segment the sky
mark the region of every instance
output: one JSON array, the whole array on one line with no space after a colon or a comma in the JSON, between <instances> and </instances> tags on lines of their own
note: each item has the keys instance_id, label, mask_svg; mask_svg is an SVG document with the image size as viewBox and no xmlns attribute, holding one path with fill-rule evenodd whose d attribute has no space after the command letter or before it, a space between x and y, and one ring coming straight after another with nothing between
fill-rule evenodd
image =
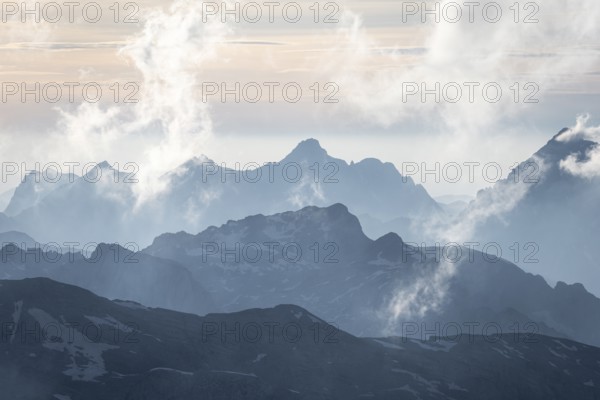
<instances>
[{"instance_id":1,"label":"sky","mask_svg":"<svg viewBox=\"0 0 600 400\"><path fill-rule=\"evenodd\" d=\"M564 127L574 126L578 115L587 114L596 126L600 117L600 3L596 0L545 0L541 2L483 1L471 10L462 2L343 1L337 2L208 2L176 0L164 2L84 2L72 11L73 22L69 21L69 9L51 2L28 2L27 10L39 10L39 23L35 11L27 13L18 3L3 3L0 13L0 141L0 156L4 162L26 163L26 168L54 163L136 162L148 196L160 190L156 177L195 156L203 155L228 165L281 160L301 139L317 138L330 155L350 161L373 157L392 163L402 172L408 172L433 195L473 194L497 180L487 167L499 165L504 177L517 162L525 160ZM19 182L16 175L1 178L0 191L8 190ZM22 99L23 85L41 96L39 103L31 92ZM458 181L450 169L458 165L462 174ZM60 100L54 101L57 86L62 89ZM420 172L438 168L438 172L423 176ZM477 165L471 177L466 165ZM103 92L94 103L97 87ZM69 99L69 83L73 89L73 100Z\"/></svg>"}]
</instances>

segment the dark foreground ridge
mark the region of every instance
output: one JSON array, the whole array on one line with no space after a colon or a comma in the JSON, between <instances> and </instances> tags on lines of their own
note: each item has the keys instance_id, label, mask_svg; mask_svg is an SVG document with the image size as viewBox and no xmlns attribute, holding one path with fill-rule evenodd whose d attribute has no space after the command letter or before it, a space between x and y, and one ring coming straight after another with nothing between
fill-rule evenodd
<instances>
[{"instance_id":1,"label":"dark foreground ridge","mask_svg":"<svg viewBox=\"0 0 600 400\"><path fill-rule=\"evenodd\" d=\"M365 398L388 399L594 399L600 397L600 349L567 340L535 335L474 336L424 342L399 338L391 339L358 338L338 330L302 308L292 305L283 305L268 309L255 309L229 314L210 314L204 317L161 309L152 309L133 302L111 301L80 288L43 278L0 282L0 317L2 325L0 345L0 386L5 399L56 399L60 400L129 399L350 399Z\"/></svg>"}]
</instances>

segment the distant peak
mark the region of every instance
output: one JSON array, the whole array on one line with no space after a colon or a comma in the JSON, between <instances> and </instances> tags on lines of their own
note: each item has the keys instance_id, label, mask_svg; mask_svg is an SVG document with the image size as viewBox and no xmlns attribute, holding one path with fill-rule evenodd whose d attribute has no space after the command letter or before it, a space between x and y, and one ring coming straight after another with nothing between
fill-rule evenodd
<instances>
[{"instance_id":1,"label":"distant peak","mask_svg":"<svg viewBox=\"0 0 600 400\"><path fill-rule=\"evenodd\" d=\"M570 131L570 129L565 127L566 128L561 129L557 134L552 137L551 141L557 141L560 136L569 131Z\"/></svg>"},{"instance_id":2,"label":"distant peak","mask_svg":"<svg viewBox=\"0 0 600 400\"><path fill-rule=\"evenodd\" d=\"M185 164L195 165L208 164L206 163L215 164L215 161L211 159L206 155L204 154L200 154L199 156L195 156L187 162Z\"/></svg>"},{"instance_id":3,"label":"distant peak","mask_svg":"<svg viewBox=\"0 0 600 400\"><path fill-rule=\"evenodd\" d=\"M103 175L107 175L111 171L115 171L110 164L106 161L102 161L94 166L93 168L88 168L83 178L89 181L96 181L100 179Z\"/></svg>"},{"instance_id":4,"label":"distant peak","mask_svg":"<svg viewBox=\"0 0 600 400\"><path fill-rule=\"evenodd\" d=\"M99 243L89 257L89 260L92 260L94 262L100 261L105 259L108 260L113 259L113 257L117 256L119 261L126 259L126 258L131 255L135 253L129 249L125 248L118 244L114 243Z\"/></svg>"},{"instance_id":5,"label":"distant peak","mask_svg":"<svg viewBox=\"0 0 600 400\"><path fill-rule=\"evenodd\" d=\"M323 150L318 140L313 138L309 138L300 142L297 147L298 148L303 148L303 147L307 148L311 148Z\"/></svg>"},{"instance_id":6,"label":"distant peak","mask_svg":"<svg viewBox=\"0 0 600 400\"><path fill-rule=\"evenodd\" d=\"M558 281L556 285L555 286L555 290L566 291L584 293L588 293L586 289L583 284L580 283L568 284L562 281Z\"/></svg>"},{"instance_id":7,"label":"distant peak","mask_svg":"<svg viewBox=\"0 0 600 400\"><path fill-rule=\"evenodd\" d=\"M336 203L326 208L329 212L335 215L342 215L351 214L348 208L344 204L340 203Z\"/></svg>"},{"instance_id":8,"label":"distant peak","mask_svg":"<svg viewBox=\"0 0 600 400\"><path fill-rule=\"evenodd\" d=\"M564 128L555 135L552 138L548 143L560 143L577 142L596 143L597 141L593 136L587 133L585 129L569 128Z\"/></svg>"},{"instance_id":9,"label":"distant peak","mask_svg":"<svg viewBox=\"0 0 600 400\"><path fill-rule=\"evenodd\" d=\"M311 138L299 143L294 149L286 158L303 159L309 159L322 158L328 156L326 150L322 148L318 140Z\"/></svg>"},{"instance_id":10,"label":"distant peak","mask_svg":"<svg viewBox=\"0 0 600 400\"><path fill-rule=\"evenodd\" d=\"M297 212L306 213L319 213L324 211L330 216L339 217L341 216L352 215L349 210L344 204L340 203L335 203L326 207L312 206L307 206ZM295 211L290 211L293 213Z\"/></svg>"},{"instance_id":11,"label":"distant peak","mask_svg":"<svg viewBox=\"0 0 600 400\"><path fill-rule=\"evenodd\" d=\"M570 128L564 128L555 135L541 148L534 155L540 157L545 161L555 164L570 155L577 155L579 161L585 159L587 152L598 145L598 144L590 140L588 140L582 135L575 133Z\"/></svg>"},{"instance_id":12,"label":"distant peak","mask_svg":"<svg viewBox=\"0 0 600 400\"><path fill-rule=\"evenodd\" d=\"M373 243L376 253L380 256L386 259L391 260L397 260L403 255L404 247L404 243L401 237L395 233L391 232L379 238Z\"/></svg>"},{"instance_id":13,"label":"distant peak","mask_svg":"<svg viewBox=\"0 0 600 400\"><path fill-rule=\"evenodd\" d=\"M397 233L391 232L382 236L376 240L376 243L384 245L401 245L404 243L402 239Z\"/></svg>"},{"instance_id":14,"label":"distant peak","mask_svg":"<svg viewBox=\"0 0 600 400\"><path fill-rule=\"evenodd\" d=\"M102 161L96 165L97 168L102 169L110 169L113 167L106 161Z\"/></svg>"}]
</instances>

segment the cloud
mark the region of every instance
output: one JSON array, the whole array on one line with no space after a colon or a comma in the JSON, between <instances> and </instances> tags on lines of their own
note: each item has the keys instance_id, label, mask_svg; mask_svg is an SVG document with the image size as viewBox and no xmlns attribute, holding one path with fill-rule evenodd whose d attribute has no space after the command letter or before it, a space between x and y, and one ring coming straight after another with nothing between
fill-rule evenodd
<instances>
[{"instance_id":1,"label":"cloud","mask_svg":"<svg viewBox=\"0 0 600 400\"><path fill-rule=\"evenodd\" d=\"M213 125L208 105L198 100L197 86L205 63L216 58L218 47L232 31L229 25L214 18L203 23L202 3L191 0L177 0L166 10L154 9L143 16L143 28L141 32L128 40L126 45L120 48L118 54L137 70L142 79L137 103L128 105L107 105L83 103L74 110L60 110L61 117L54 137L64 144L66 154L79 154L94 159L104 159L101 155L114 153L119 150L126 150L132 159L140 160L139 183L135 187L139 206L167 188L168 183L160 178L163 174L200 153L207 139L213 135Z\"/></svg>"},{"instance_id":2,"label":"cloud","mask_svg":"<svg viewBox=\"0 0 600 400\"><path fill-rule=\"evenodd\" d=\"M398 321L407 320L414 318L423 318L429 311L438 312L444 304L449 283L451 277L455 274L457 266L450 262L442 260L438 265L435 271L429 274L425 273L418 277L414 281L407 283L402 287L395 291L394 295L383 313L379 313L386 319L387 324L384 334L389 335L398 334L397 329Z\"/></svg>"},{"instance_id":3,"label":"cloud","mask_svg":"<svg viewBox=\"0 0 600 400\"><path fill-rule=\"evenodd\" d=\"M427 53L427 49L423 47L395 47L389 48L374 48L371 50L372 54L378 55L382 54L387 55L422 55Z\"/></svg>"},{"instance_id":4,"label":"cloud","mask_svg":"<svg viewBox=\"0 0 600 400\"><path fill-rule=\"evenodd\" d=\"M574 175L585 178L594 178L600 176L600 146L596 146L587 152L585 160L579 161L577 155L570 155L565 159L560 161L560 168ZM576 140L589 140L600 144L600 126L589 126L588 124L590 117L588 114L577 116L576 124L558 137L557 140L566 142Z\"/></svg>"},{"instance_id":5,"label":"cloud","mask_svg":"<svg viewBox=\"0 0 600 400\"><path fill-rule=\"evenodd\" d=\"M223 44L240 45L250 45L255 46L253 45L262 46L282 46L287 44L283 42L265 41L243 41L239 40L237 41L228 41Z\"/></svg>"},{"instance_id":6,"label":"cloud","mask_svg":"<svg viewBox=\"0 0 600 400\"><path fill-rule=\"evenodd\" d=\"M114 42L13 42L0 46L0 50L31 50L35 51L42 50L54 51L75 50L100 49L111 48L117 49L123 46L125 42L116 41Z\"/></svg>"},{"instance_id":7,"label":"cloud","mask_svg":"<svg viewBox=\"0 0 600 400\"><path fill-rule=\"evenodd\" d=\"M584 114L577 116L575 125L569 128L559 136L558 135L557 140L563 142L567 142L575 140L589 140L597 142L600 141L600 126L587 126L590 119L590 114Z\"/></svg>"},{"instance_id":8,"label":"cloud","mask_svg":"<svg viewBox=\"0 0 600 400\"><path fill-rule=\"evenodd\" d=\"M205 141L212 133L213 128L207 104L197 100L196 85L202 71L199 67L207 61L216 58L218 45L232 32L229 26L216 19L210 19L204 23L202 12L202 2L190 0L178 0L172 5L167 13L157 11L150 14L146 20L143 32L130 44L122 49L121 53L132 59L138 70L142 73L144 93L138 108L137 123L147 126L159 118L164 134L160 143L147 149L148 162L145 166L150 178L156 177L161 171L171 169L182 162L200 153Z\"/></svg>"},{"instance_id":9,"label":"cloud","mask_svg":"<svg viewBox=\"0 0 600 400\"><path fill-rule=\"evenodd\" d=\"M471 202L467 210L456 217L449 219L443 215L429 217L416 222L413 231L422 231L431 243L441 243L442 249L446 244L455 243L460 245L476 240L475 236L477 228L491 218L496 218L500 219L517 206L533 186L530 182L522 179L516 180L507 179L496 183L493 187L479 192L475 200ZM387 334L393 334L398 322L404 319L421 318L430 312L441 312L445 303L451 279L461 267L461 263L468 262L464 256L457 262L453 262L450 257L442 257L435 269L425 271L413 281L398 288L388 305L380 314L387 322ZM538 173L542 180L547 167L541 158L534 157L533 161L539 168ZM529 162L524 162L519 167L524 173L529 167ZM469 250L463 249L463 255Z\"/></svg>"},{"instance_id":10,"label":"cloud","mask_svg":"<svg viewBox=\"0 0 600 400\"><path fill-rule=\"evenodd\" d=\"M289 192L287 201L296 208L301 208L319 203L325 202L326 198L321 184L313 181L314 180L307 176L303 176L300 182L294 185L293 189Z\"/></svg>"},{"instance_id":11,"label":"cloud","mask_svg":"<svg viewBox=\"0 0 600 400\"><path fill-rule=\"evenodd\" d=\"M387 127L413 119L425 119L434 128L460 136L467 145L465 137L477 135L484 130L491 130L504 118L523 115L530 106L523 101L525 96L539 90L534 99L541 99L568 78L588 72L599 64L600 54L591 47L600 33L600 27L597 21L600 16L600 3L594 0L575 1L549 0L543 3L535 16L539 23L515 23L513 12L505 8L503 18L497 23L486 22L481 16L472 23L465 17L455 24L441 19L440 23L428 23L422 28L426 35L418 61L407 62L407 57L413 57L420 53L379 52L380 63L386 65L397 64L398 68L368 68L373 61L373 49L378 49L360 15L346 8L337 33L337 45L333 47L320 67L334 81L338 83L344 96L341 102L348 112L372 123ZM421 86L417 95L407 97L408 83L425 84L427 89L433 89L439 82L443 99L437 103L431 94L423 103ZM495 103L485 100L482 91L486 83L497 83L502 90L500 100ZM444 100L443 87L454 82L461 86L462 96L456 103ZM469 89L464 82L477 82L475 102L469 101ZM448 94L445 98L454 100L456 91L452 86L447 86ZM514 82L519 82L519 99L515 102ZM488 90L490 99L495 98L495 86ZM528 81L538 86L523 87ZM451 1L441 1L442 8ZM522 10L520 18L529 13Z\"/></svg>"},{"instance_id":12,"label":"cloud","mask_svg":"<svg viewBox=\"0 0 600 400\"><path fill-rule=\"evenodd\" d=\"M46 2L27 0L25 1L13 4L20 11L13 14L8 13L2 15L2 29L0 29L0 43L26 42L29 43L44 43L51 37L58 25L43 21L38 23L31 15L22 22L22 10L32 10L43 7ZM2 4L8 6L9 2Z\"/></svg>"}]
</instances>

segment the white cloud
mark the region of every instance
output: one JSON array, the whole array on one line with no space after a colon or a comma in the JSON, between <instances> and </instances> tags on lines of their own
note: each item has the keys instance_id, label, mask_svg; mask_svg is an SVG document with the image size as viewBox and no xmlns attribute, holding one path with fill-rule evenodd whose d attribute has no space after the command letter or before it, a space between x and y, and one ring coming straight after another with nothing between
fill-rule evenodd
<instances>
[{"instance_id":1,"label":"white cloud","mask_svg":"<svg viewBox=\"0 0 600 400\"><path fill-rule=\"evenodd\" d=\"M560 162L560 166L563 170L567 171L573 175L586 178L592 178L600 176L600 146L596 146L586 153L587 159L579 163L577 155L570 155ZM557 140L561 141L584 140L589 140L598 143L600 142L600 126L588 126L590 115L582 115L577 117L576 124L558 137Z\"/></svg>"},{"instance_id":2,"label":"white cloud","mask_svg":"<svg viewBox=\"0 0 600 400\"><path fill-rule=\"evenodd\" d=\"M431 217L422 221L418 221L419 227L431 241L431 246L435 245L443 248L447 244L455 244L462 245L475 240L476 228L491 218L501 218L515 208L533 186L529 181L523 179L513 180L499 181L495 186L479 193L476 199L471 202L467 210L454 218L448 219L438 216ZM388 333L392 333L398 321L409 318L421 318L429 312L438 312L442 310L446 300L451 278L456 274L462 263L469 262L467 254L469 250L463 249L462 257L457 261L452 260L452 256L442 256L436 268L417 277L414 281L404 285L397 290L386 308L380 315L387 319ZM537 165L540 178L542 180L546 167L543 161L537 157L532 161ZM525 163L522 169L527 170L529 164Z\"/></svg>"},{"instance_id":3,"label":"white cloud","mask_svg":"<svg viewBox=\"0 0 600 400\"><path fill-rule=\"evenodd\" d=\"M524 86L529 82L536 84L540 92L531 99L542 99L543 95L559 87L565 79L587 72L598 66L600 54L594 46L600 31L597 21L600 16L600 3L593 0L577 1L550 0L543 2L535 15L539 23L515 23L513 11L502 1L503 16L499 23L485 22L479 13L471 24L465 14L459 23L451 23L441 19L440 23L429 22L423 46L428 51L421 57L414 59L409 55L371 51L376 45L359 15L347 9L338 32L338 45L331 50L321 68L338 83L344 96L342 103L352 112L371 122L387 126L415 118L428 120L431 126L466 137L488 133L500 120L517 115L522 116L529 106L523 102L525 96L536 91L536 86ZM420 95L402 96L416 83L432 90L439 81L442 98L438 104L430 94L423 103ZM502 95L496 104L484 100L482 89L486 83L497 83L502 90ZM462 97L455 103L444 101L443 86L454 82L460 86ZM477 82L474 101L469 101L469 88L464 82ZM388 62L380 61L386 68L369 68L375 56ZM455 98L455 85L449 85L445 98ZM515 102L515 82L519 82L519 101ZM488 94L491 99L495 96L495 89L490 86ZM520 19L533 10L521 10ZM451 1L441 1L442 7ZM524 52L533 57L521 57Z\"/></svg>"},{"instance_id":4,"label":"white cloud","mask_svg":"<svg viewBox=\"0 0 600 400\"><path fill-rule=\"evenodd\" d=\"M141 204L166 188L167 183L160 179L161 175L200 153L203 146L213 133L213 126L208 105L198 100L197 85L202 74L205 62L217 56L218 45L232 32L229 25L213 18L204 23L202 13L202 2L190 0L177 0L166 10L156 9L143 16L143 30L119 50L119 54L132 64L142 77L138 103L127 106L120 104L104 107L98 104L83 103L74 111L62 111L58 131L54 134L57 140L63 143L65 153L83 155L89 159L103 159L102 154L113 154L119 150L126 150L131 160L139 160L140 166L138 177L140 183L135 186Z\"/></svg>"}]
</instances>

